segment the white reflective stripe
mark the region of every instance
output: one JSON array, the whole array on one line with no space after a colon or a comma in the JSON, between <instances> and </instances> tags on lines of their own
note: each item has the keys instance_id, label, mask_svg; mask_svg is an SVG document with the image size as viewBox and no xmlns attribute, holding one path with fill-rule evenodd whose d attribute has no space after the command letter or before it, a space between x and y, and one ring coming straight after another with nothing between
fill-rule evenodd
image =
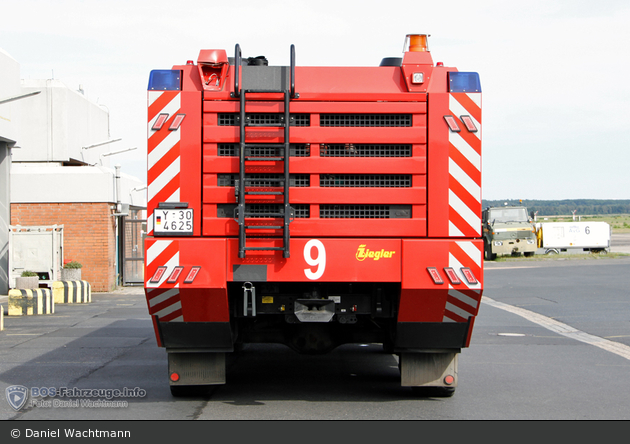
<instances>
[{"instance_id":1,"label":"white reflective stripe","mask_svg":"<svg viewBox=\"0 0 630 444\"><path fill-rule=\"evenodd\" d=\"M182 302L178 301L168 306L156 313L155 314L158 318L159 319L160 319L176 311L177 310L181 309L181 303ZM183 321L183 317L179 317L174 319L168 322L172 322Z\"/></svg>"},{"instance_id":2,"label":"white reflective stripe","mask_svg":"<svg viewBox=\"0 0 630 444\"><path fill-rule=\"evenodd\" d=\"M452 145L480 172L481 166L481 157L462 137L459 133L451 133L449 140Z\"/></svg>"},{"instance_id":3,"label":"white reflective stripe","mask_svg":"<svg viewBox=\"0 0 630 444\"><path fill-rule=\"evenodd\" d=\"M481 266L482 260L482 254L480 250L476 247L474 243L466 241L464 242L456 242L457 245L475 262L477 266Z\"/></svg>"},{"instance_id":4,"label":"white reflective stripe","mask_svg":"<svg viewBox=\"0 0 630 444\"><path fill-rule=\"evenodd\" d=\"M180 94L176 94L170 102L164 106L164 107L161 111L157 113L155 117L148 122L147 129L147 133L149 137L157 131L152 129L154 124L160 114L168 114L170 118L180 110L181 105Z\"/></svg>"},{"instance_id":5,"label":"white reflective stripe","mask_svg":"<svg viewBox=\"0 0 630 444\"><path fill-rule=\"evenodd\" d=\"M481 222L480 217L471 210L452 190L449 190L449 204L464 220L476 233L480 234Z\"/></svg>"},{"instance_id":6,"label":"white reflective stripe","mask_svg":"<svg viewBox=\"0 0 630 444\"><path fill-rule=\"evenodd\" d=\"M463 318L467 319L468 317L472 316L472 314L456 306L449 302L447 302L445 308L447 310Z\"/></svg>"},{"instance_id":7,"label":"white reflective stripe","mask_svg":"<svg viewBox=\"0 0 630 444\"><path fill-rule=\"evenodd\" d=\"M174 296L180 295L179 294L179 290L175 288L173 288L151 299L149 299L149 303L150 307L153 307L165 301Z\"/></svg>"},{"instance_id":8,"label":"white reflective stripe","mask_svg":"<svg viewBox=\"0 0 630 444\"><path fill-rule=\"evenodd\" d=\"M472 309L476 309L478 305L478 302L474 299L458 291L453 289L454 290L449 290L448 294L454 298L470 306L471 306Z\"/></svg>"},{"instance_id":9,"label":"white reflective stripe","mask_svg":"<svg viewBox=\"0 0 630 444\"><path fill-rule=\"evenodd\" d=\"M148 91L148 106L151 106L163 93L163 91Z\"/></svg>"},{"instance_id":10,"label":"white reflective stripe","mask_svg":"<svg viewBox=\"0 0 630 444\"><path fill-rule=\"evenodd\" d=\"M482 99L481 93L467 93L467 95L480 109L481 107L481 97Z\"/></svg>"},{"instance_id":11,"label":"white reflective stripe","mask_svg":"<svg viewBox=\"0 0 630 444\"><path fill-rule=\"evenodd\" d=\"M152 236L153 234L153 212L149 213L148 212L147 221L147 235Z\"/></svg>"},{"instance_id":12,"label":"white reflective stripe","mask_svg":"<svg viewBox=\"0 0 630 444\"><path fill-rule=\"evenodd\" d=\"M146 287L156 288L161 286L165 282L172 271L174 267L179 265L179 251L173 255L174 256L162 265L167 266L167 268L160 279L159 282L155 283L151 282L150 280L146 282Z\"/></svg>"},{"instance_id":13,"label":"white reflective stripe","mask_svg":"<svg viewBox=\"0 0 630 444\"><path fill-rule=\"evenodd\" d=\"M459 237L464 236L463 232L456 226L450 221L449 222L449 236Z\"/></svg>"},{"instance_id":14,"label":"white reflective stripe","mask_svg":"<svg viewBox=\"0 0 630 444\"><path fill-rule=\"evenodd\" d=\"M179 175L180 171L180 158L178 157L154 180L149 184L147 193L149 202L172 180Z\"/></svg>"},{"instance_id":15,"label":"white reflective stripe","mask_svg":"<svg viewBox=\"0 0 630 444\"><path fill-rule=\"evenodd\" d=\"M477 284L470 284L463 275L461 269L463 266L459 260L449 252L449 266L453 268L457 273L462 283L463 284L470 289L481 288L481 284L478 279ZM450 285L449 285L449 288L456 288ZM462 296L469 297L464 295Z\"/></svg>"},{"instance_id":16,"label":"white reflective stripe","mask_svg":"<svg viewBox=\"0 0 630 444\"><path fill-rule=\"evenodd\" d=\"M165 202L180 202L180 189L178 188L174 193L165 200Z\"/></svg>"},{"instance_id":17,"label":"white reflective stripe","mask_svg":"<svg viewBox=\"0 0 630 444\"><path fill-rule=\"evenodd\" d=\"M148 154L147 161L147 166L149 170L165 155L172 149L174 148L177 143L180 139L180 133L175 131L170 131L167 137L161 142Z\"/></svg>"},{"instance_id":18,"label":"white reflective stripe","mask_svg":"<svg viewBox=\"0 0 630 444\"><path fill-rule=\"evenodd\" d=\"M161 241L156 241L147 249L146 256L146 262L149 266L155 259L158 256L173 242L171 241L165 241L159 240Z\"/></svg>"},{"instance_id":19,"label":"white reflective stripe","mask_svg":"<svg viewBox=\"0 0 630 444\"><path fill-rule=\"evenodd\" d=\"M454 160L449 158L449 173L461 186L467 190L469 194L473 197L479 202L481 202L481 188Z\"/></svg>"},{"instance_id":20,"label":"white reflective stripe","mask_svg":"<svg viewBox=\"0 0 630 444\"><path fill-rule=\"evenodd\" d=\"M449 109L459 120L462 115L469 115L476 127L477 131L473 133L478 139L481 139L481 126L480 122L475 119L470 111L465 108L451 95L449 97ZM478 94L466 94L477 106L481 107L481 94L477 93ZM451 133L452 135L457 133Z\"/></svg>"}]
</instances>

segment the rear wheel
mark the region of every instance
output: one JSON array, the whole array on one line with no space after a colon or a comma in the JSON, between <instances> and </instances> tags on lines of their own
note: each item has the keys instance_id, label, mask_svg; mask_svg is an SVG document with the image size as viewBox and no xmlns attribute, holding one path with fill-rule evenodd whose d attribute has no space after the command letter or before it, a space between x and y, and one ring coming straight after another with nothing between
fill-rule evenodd
<instances>
[{"instance_id":1,"label":"rear wheel","mask_svg":"<svg viewBox=\"0 0 630 444\"><path fill-rule=\"evenodd\" d=\"M412 387L413 395L420 397L438 397L443 398L452 397L455 392L455 387Z\"/></svg>"},{"instance_id":2,"label":"rear wheel","mask_svg":"<svg viewBox=\"0 0 630 444\"><path fill-rule=\"evenodd\" d=\"M493 253L491 247L491 245L486 243L485 246L485 259L489 261L493 261L495 260L497 256L496 253Z\"/></svg>"},{"instance_id":3,"label":"rear wheel","mask_svg":"<svg viewBox=\"0 0 630 444\"><path fill-rule=\"evenodd\" d=\"M175 397L199 397L210 396L216 387L216 386L205 385L201 385L179 386L171 385L170 387L171 395Z\"/></svg>"}]
</instances>

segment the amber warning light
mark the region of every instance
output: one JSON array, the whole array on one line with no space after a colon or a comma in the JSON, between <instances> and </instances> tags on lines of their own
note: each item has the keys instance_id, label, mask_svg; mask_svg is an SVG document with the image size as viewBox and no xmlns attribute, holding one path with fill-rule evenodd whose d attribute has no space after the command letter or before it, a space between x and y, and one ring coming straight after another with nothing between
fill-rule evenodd
<instances>
[{"instance_id":1,"label":"amber warning light","mask_svg":"<svg viewBox=\"0 0 630 444\"><path fill-rule=\"evenodd\" d=\"M425 34L408 34L405 39L405 43L404 45L403 52L428 52L428 38L431 35Z\"/></svg>"}]
</instances>

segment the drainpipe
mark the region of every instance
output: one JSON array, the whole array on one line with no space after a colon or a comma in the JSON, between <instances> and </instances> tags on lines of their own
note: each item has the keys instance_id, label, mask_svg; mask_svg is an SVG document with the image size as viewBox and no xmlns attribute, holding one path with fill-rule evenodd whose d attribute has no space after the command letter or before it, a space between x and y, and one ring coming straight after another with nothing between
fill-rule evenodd
<instances>
[{"instance_id":1,"label":"drainpipe","mask_svg":"<svg viewBox=\"0 0 630 444\"><path fill-rule=\"evenodd\" d=\"M122 207L120 196L120 181L121 177L120 175L121 165L115 165L115 173L116 211L115 217L116 249L116 286L120 285L120 256L119 245L120 241L119 236L119 227L120 215Z\"/></svg>"}]
</instances>

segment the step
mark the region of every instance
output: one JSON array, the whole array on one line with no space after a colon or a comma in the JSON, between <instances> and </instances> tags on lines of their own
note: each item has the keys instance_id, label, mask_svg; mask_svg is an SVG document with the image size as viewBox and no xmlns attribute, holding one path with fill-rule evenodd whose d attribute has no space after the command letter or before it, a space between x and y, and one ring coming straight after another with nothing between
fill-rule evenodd
<instances>
[{"instance_id":1,"label":"step","mask_svg":"<svg viewBox=\"0 0 630 444\"><path fill-rule=\"evenodd\" d=\"M263 251L268 250L279 251L283 251L284 249L284 247L244 247L243 250L250 251Z\"/></svg>"},{"instance_id":2,"label":"step","mask_svg":"<svg viewBox=\"0 0 630 444\"><path fill-rule=\"evenodd\" d=\"M282 226L274 226L256 225L245 225L245 229L281 229L284 227Z\"/></svg>"}]
</instances>

